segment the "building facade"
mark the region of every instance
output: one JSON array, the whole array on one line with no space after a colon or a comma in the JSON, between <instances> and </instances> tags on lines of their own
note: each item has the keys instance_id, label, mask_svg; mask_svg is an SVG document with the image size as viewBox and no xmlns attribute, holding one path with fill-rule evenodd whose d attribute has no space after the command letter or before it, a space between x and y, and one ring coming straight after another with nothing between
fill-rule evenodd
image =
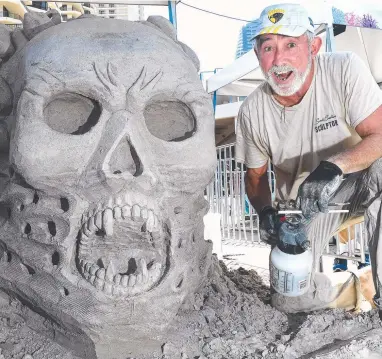
<instances>
[{"instance_id":1,"label":"building facade","mask_svg":"<svg viewBox=\"0 0 382 359\"><path fill-rule=\"evenodd\" d=\"M25 13L27 12L27 8L19 1L5 1L0 0L0 23L8 26L12 28L21 27L23 18Z\"/></svg>"},{"instance_id":2,"label":"building facade","mask_svg":"<svg viewBox=\"0 0 382 359\"><path fill-rule=\"evenodd\" d=\"M83 6L87 14L88 13L93 13L98 16L109 18L113 18L133 21L144 20L144 7L141 5L131 5L115 4L111 3L107 4L97 4L83 3Z\"/></svg>"},{"instance_id":3,"label":"building facade","mask_svg":"<svg viewBox=\"0 0 382 359\"><path fill-rule=\"evenodd\" d=\"M240 57L252 49L253 46L251 40L255 31L254 24L255 23L248 23L247 25L243 26L239 34L236 53L236 59Z\"/></svg>"},{"instance_id":4,"label":"building facade","mask_svg":"<svg viewBox=\"0 0 382 359\"><path fill-rule=\"evenodd\" d=\"M110 4L75 3L67 2L57 2L22 0L0 0L0 24L4 24L12 28L18 27L22 27L22 22L25 12L44 12L50 10L57 10L61 15L62 21L66 21L80 16L84 14L91 14L104 17L135 21L144 20L144 6L140 5L123 5L110 3Z\"/></svg>"}]
</instances>

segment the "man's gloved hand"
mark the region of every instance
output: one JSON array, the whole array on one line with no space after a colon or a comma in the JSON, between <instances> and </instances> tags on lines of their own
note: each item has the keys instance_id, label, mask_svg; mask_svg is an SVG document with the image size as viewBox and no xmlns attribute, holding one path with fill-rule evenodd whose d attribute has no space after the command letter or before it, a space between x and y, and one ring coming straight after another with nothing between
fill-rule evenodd
<instances>
[{"instance_id":1,"label":"man's gloved hand","mask_svg":"<svg viewBox=\"0 0 382 359\"><path fill-rule=\"evenodd\" d=\"M278 219L277 218L277 210L270 206L265 206L259 214L259 224L260 236L261 240L266 242L269 244L276 244L277 238L277 230L278 232L277 223Z\"/></svg>"},{"instance_id":2,"label":"man's gloved hand","mask_svg":"<svg viewBox=\"0 0 382 359\"><path fill-rule=\"evenodd\" d=\"M310 218L315 214L319 212L327 212L330 199L339 187L343 176L342 170L336 164L326 161L322 161L318 167L311 173L299 187L298 194L296 201L297 208L301 208L304 218Z\"/></svg>"}]
</instances>

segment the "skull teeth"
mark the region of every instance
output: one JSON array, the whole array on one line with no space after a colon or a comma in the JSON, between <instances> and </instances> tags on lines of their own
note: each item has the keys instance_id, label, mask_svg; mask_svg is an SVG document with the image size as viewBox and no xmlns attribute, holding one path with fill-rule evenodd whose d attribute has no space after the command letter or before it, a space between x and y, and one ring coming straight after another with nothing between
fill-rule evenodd
<instances>
[{"instance_id":1,"label":"skull teeth","mask_svg":"<svg viewBox=\"0 0 382 359\"><path fill-rule=\"evenodd\" d=\"M82 225L78 249L78 270L84 279L98 290L113 297L122 297L139 294L150 289L158 282L165 272L166 263L163 259L162 249L155 247L153 242L154 238L158 239L163 233L161 224L158 218L154 213L153 207L148 204L147 199L143 199L140 205L134 203L127 194L103 204L99 204L82 218ZM119 227L125 229L139 231L139 237L147 241L145 250L140 242L138 248L127 247L125 241L129 234L118 239L122 241L120 251L113 253L115 245L115 238L110 237L120 236ZM115 222L119 223L118 227L114 227Z\"/></svg>"},{"instance_id":2,"label":"skull teeth","mask_svg":"<svg viewBox=\"0 0 382 359\"><path fill-rule=\"evenodd\" d=\"M112 236L113 234L114 219L113 218L113 211L109 208L103 211L103 213L102 226L107 236Z\"/></svg>"},{"instance_id":3,"label":"skull teeth","mask_svg":"<svg viewBox=\"0 0 382 359\"><path fill-rule=\"evenodd\" d=\"M132 274L124 274L116 273L116 269L112 261L109 264L107 268L100 268L96 263L86 262L84 258L80 260L80 266L83 277L98 290L102 290L105 294L117 296L137 293L149 288L151 284L157 281L161 275L162 265L158 263L152 264L148 270L146 259L141 258L136 272Z\"/></svg>"},{"instance_id":4,"label":"skull teeth","mask_svg":"<svg viewBox=\"0 0 382 359\"><path fill-rule=\"evenodd\" d=\"M82 227L82 232L85 237L85 239L98 230L103 231L108 236L113 236L114 230L114 222L124 220L141 221L145 226L146 231L152 233L160 230L159 221L157 217L152 210L138 205L129 206L128 204L121 207L108 208L102 211L98 211L92 216L86 220ZM82 236L83 240L84 236Z\"/></svg>"}]
</instances>

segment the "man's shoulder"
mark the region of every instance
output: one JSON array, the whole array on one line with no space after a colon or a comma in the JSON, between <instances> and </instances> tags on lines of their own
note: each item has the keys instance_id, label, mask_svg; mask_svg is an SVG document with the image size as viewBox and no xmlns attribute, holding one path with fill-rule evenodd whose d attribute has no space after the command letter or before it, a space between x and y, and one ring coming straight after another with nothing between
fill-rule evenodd
<instances>
[{"instance_id":1,"label":"man's shoulder","mask_svg":"<svg viewBox=\"0 0 382 359\"><path fill-rule=\"evenodd\" d=\"M264 81L249 95L246 98L241 106L241 110L245 115L249 117L252 110L258 107L260 103L263 104L264 102L264 96L268 96L269 94L269 88L266 82Z\"/></svg>"},{"instance_id":2,"label":"man's shoulder","mask_svg":"<svg viewBox=\"0 0 382 359\"><path fill-rule=\"evenodd\" d=\"M357 56L354 52L348 51L339 51L337 52L331 52L321 53L317 55L316 59L319 66L329 68L335 68L338 66L343 66L349 63L353 58Z\"/></svg>"}]
</instances>

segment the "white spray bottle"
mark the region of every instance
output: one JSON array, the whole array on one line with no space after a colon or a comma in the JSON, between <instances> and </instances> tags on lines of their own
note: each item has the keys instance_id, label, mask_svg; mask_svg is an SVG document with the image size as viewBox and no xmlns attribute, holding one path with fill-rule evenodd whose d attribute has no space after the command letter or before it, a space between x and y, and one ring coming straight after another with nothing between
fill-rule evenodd
<instances>
[{"instance_id":1,"label":"white spray bottle","mask_svg":"<svg viewBox=\"0 0 382 359\"><path fill-rule=\"evenodd\" d=\"M270 256L270 282L275 291L285 296L294 297L302 295L308 291L310 284L313 260L311 251L304 224L302 222L302 217L298 215L289 215L284 217L281 225L279 229L278 242L276 246L272 249Z\"/></svg>"}]
</instances>

